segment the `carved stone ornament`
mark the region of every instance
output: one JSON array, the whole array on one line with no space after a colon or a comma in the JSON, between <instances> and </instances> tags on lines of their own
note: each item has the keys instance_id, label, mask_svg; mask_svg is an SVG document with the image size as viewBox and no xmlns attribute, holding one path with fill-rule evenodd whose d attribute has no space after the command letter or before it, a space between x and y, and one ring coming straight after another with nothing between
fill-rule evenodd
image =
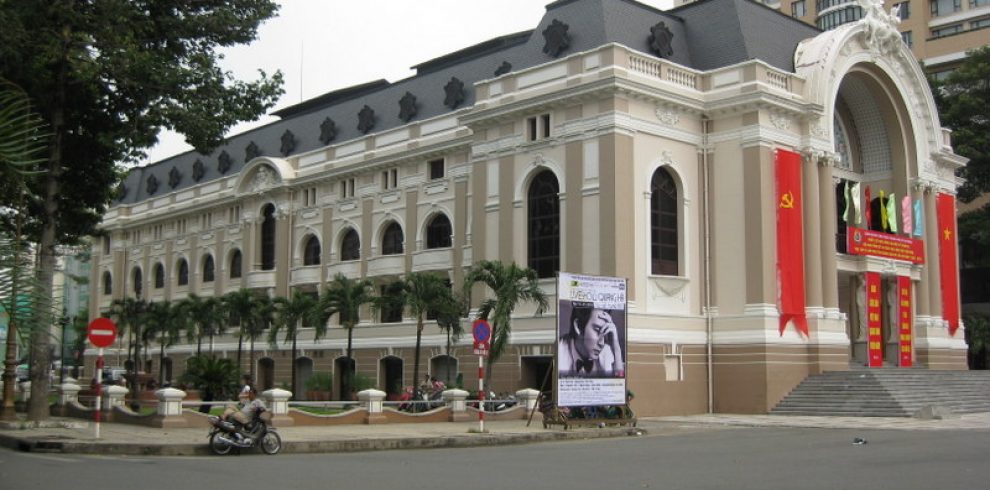
<instances>
[{"instance_id":1,"label":"carved stone ornament","mask_svg":"<svg viewBox=\"0 0 990 490\"><path fill-rule=\"evenodd\" d=\"M171 189L175 189L181 182L182 178L181 172L177 168L173 167L172 168L169 173L168 185Z\"/></svg>"},{"instance_id":2,"label":"carved stone ornament","mask_svg":"<svg viewBox=\"0 0 990 490\"><path fill-rule=\"evenodd\" d=\"M296 146L296 140L294 134L290 130L286 130L281 137L281 145L280 150L282 155L286 156L292 153Z\"/></svg>"},{"instance_id":3,"label":"carved stone ornament","mask_svg":"<svg viewBox=\"0 0 990 490\"><path fill-rule=\"evenodd\" d=\"M146 179L146 190L149 195L153 195L157 192L159 184L157 179L153 174Z\"/></svg>"},{"instance_id":4,"label":"carved stone ornament","mask_svg":"<svg viewBox=\"0 0 990 490\"><path fill-rule=\"evenodd\" d=\"M331 118L327 117L320 125L320 135L319 139L324 145L329 144L333 140L334 140L337 134L337 130L335 122Z\"/></svg>"},{"instance_id":5,"label":"carved stone ornament","mask_svg":"<svg viewBox=\"0 0 990 490\"><path fill-rule=\"evenodd\" d=\"M513 66L507 61L503 61L495 71L493 75L497 77L507 73L511 72Z\"/></svg>"},{"instance_id":6,"label":"carved stone ornament","mask_svg":"<svg viewBox=\"0 0 990 490\"><path fill-rule=\"evenodd\" d=\"M448 83L444 87L445 94L444 105L450 109L454 109L458 106L465 100L464 83L456 77L452 77Z\"/></svg>"},{"instance_id":7,"label":"carved stone ornament","mask_svg":"<svg viewBox=\"0 0 990 490\"><path fill-rule=\"evenodd\" d=\"M679 122L679 114L672 110L667 108L657 107L655 113L659 121L666 125L673 126L677 125Z\"/></svg>"},{"instance_id":8,"label":"carved stone ornament","mask_svg":"<svg viewBox=\"0 0 990 490\"><path fill-rule=\"evenodd\" d=\"M566 50L569 46L569 37L567 33L569 26L555 18L551 23L542 33L545 40L545 44L543 52L555 58L559 56L562 51Z\"/></svg>"},{"instance_id":9,"label":"carved stone ornament","mask_svg":"<svg viewBox=\"0 0 990 490\"><path fill-rule=\"evenodd\" d=\"M403 122L409 122L417 114L418 110L417 99L415 95L407 91L400 100L399 103L400 108L399 117Z\"/></svg>"},{"instance_id":10,"label":"carved stone ornament","mask_svg":"<svg viewBox=\"0 0 990 490\"><path fill-rule=\"evenodd\" d=\"M358 115L359 122L358 129L362 134L366 134L375 126L375 117L374 110L367 105L365 105L360 111Z\"/></svg>"},{"instance_id":11,"label":"carved stone ornament","mask_svg":"<svg viewBox=\"0 0 990 490\"><path fill-rule=\"evenodd\" d=\"M252 140L245 149L245 162L248 162L261 155L261 151L259 146Z\"/></svg>"},{"instance_id":12,"label":"carved stone ornament","mask_svg":"<svg viewBox=\"0 0 990 490\"><path fill-rule=\"evenodd\" d=\"M883 55L891 54L897 51L903 41L897 26L900 24L899 5L895 5L888 14L884 9L883 0L856 0L863 11L864 15L860 22L864 24L863 34L865 43L873 52Z\"/></svg>"},{"instance_id":13,"label":"carved stone ornament","mask_svg":"<svg viewBox=\"0 0 990 490\"><path fill-rule=\"evenodd\" d=\"M233 163L230 155L226 151L222 151L218 158L218 165L217 169L222 175L227 173L231 168Z\"/></svg>"},{"instance_id":14,"label":"carved stone ornament","mask_svg":"<svg viewBox=\"0 0 990 490\"><path fill-rule=\"evenodd\" d=\"M779 114L771 113L769 117L771 123L776 129L781 130L789 130L791 126L791 119L784 115Z\"/></svg>"},{"instance_id":15,"label":"carved stone ornament","mask_svg":"<svg viewBox=\"0 0 990 490\"><path fill-rule=\"evenodd\" d=\"M253 192L263 191L271 187L277 183L278 178L274 170L268 166L260 166L256 172L251 182L250 189Z\"/></svg>"},{"instance_id":16,"label":"carved stone ornament","mask_svg":"<svg viewBox=\"0 0 990 490\"><path fill-rule=\"evenodd\" d=\"M673 55L672 40L674 36L670 29L666 26L665 22L661 21L650 29L651 34L648 39L651 50L661 58L668 58Z\"/></svg>"},{"instance_id":17,"label":"carved stone ornament","mask_svg":"<svg viewBox=\"0 0 990 490\"><path fill-rule=\"evenodd\" d=\"M205 166L201 160L199 158L194 162L192 175L193 179L197 182L201 181L205 174Z\"/></svg>"}]
</instances>

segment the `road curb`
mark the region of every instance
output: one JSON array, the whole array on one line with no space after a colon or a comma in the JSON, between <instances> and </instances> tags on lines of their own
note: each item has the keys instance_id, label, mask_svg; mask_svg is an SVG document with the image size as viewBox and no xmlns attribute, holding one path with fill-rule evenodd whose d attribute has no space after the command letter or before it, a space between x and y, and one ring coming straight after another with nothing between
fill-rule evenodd
<instances>
[{"instance_id":1,"label":"road curb","mask_svg":"<svg viewBox=\"0 0 990 490\"><path fill-rule=\"evenodd\" d=\"M404 449L454 448L520 444L557 441L623 437L644 435L648 432L640 428L599 428L564 431L552 431L531 433L483 434L469 433L436 437L393 437L316 441L283 441L283 452L293 454L359 452ZM188 456L212 454L205 442L201 444L160 444L154 445L131 443L101 442L84 442L16 436L0 433L0 446L23 452L44 453L150 456ZM261 454L255 450L246 450L243 454Z\"/></svg>"}]
</instances>

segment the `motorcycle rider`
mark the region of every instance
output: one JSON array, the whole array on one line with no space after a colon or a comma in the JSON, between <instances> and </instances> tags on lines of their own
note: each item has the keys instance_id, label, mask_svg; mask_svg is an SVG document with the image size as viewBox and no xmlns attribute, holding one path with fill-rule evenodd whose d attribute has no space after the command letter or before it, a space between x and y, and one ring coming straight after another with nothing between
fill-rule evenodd
<instances>
[{"instance_id":1,"label":"motorcycle rider","mask_svg":"<svg viewBox=\"0 0 990 490\"><path fill-rule=\"evenodd\" d=\"M257 399L257 390L253 385L245 386L246 390L246 398L242 399L242 403L239 411L232 406L228 406L221 417L224 420L233 420L238 426L236 434L240 437L247 437L246 427L252 420L256 411L266 409L265 404L259 399Z\"/></svg>"}]
</instances>

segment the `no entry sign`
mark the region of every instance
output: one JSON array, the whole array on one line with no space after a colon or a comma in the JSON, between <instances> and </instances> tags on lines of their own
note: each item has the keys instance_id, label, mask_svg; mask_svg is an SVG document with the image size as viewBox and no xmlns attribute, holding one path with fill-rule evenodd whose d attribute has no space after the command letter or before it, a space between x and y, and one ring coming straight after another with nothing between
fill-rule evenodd
<instances>
[{"instance_id":1,"label":"no entry sign","mask_svg":"<svg viewBox=\"0 0 990 490\"><path fill-rule=\"evenodd\" d=\"M116 338L117 332L117 328L114 322L110 319L101 317L93 320L88 327L87 335L89 340L95 347L104 348L112 345Z\"/></svg>"}]
</instances>

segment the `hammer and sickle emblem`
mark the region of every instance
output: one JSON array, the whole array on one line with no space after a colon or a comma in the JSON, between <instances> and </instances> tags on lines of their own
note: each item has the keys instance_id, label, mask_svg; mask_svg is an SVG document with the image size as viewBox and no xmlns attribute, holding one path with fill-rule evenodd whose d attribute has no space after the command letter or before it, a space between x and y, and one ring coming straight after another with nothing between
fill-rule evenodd
<instances>
[{"instance_id":1,"label":"hammer and sickle emblem","mask_svg":"<svg viewBox=\"0 0 990 490\"><path fill-rule=\"evenodd\" d=\"M785 209L794 209L794 198L792 192L788 192L781 195L779 207Z\"/></svg>"}]
</instances>

